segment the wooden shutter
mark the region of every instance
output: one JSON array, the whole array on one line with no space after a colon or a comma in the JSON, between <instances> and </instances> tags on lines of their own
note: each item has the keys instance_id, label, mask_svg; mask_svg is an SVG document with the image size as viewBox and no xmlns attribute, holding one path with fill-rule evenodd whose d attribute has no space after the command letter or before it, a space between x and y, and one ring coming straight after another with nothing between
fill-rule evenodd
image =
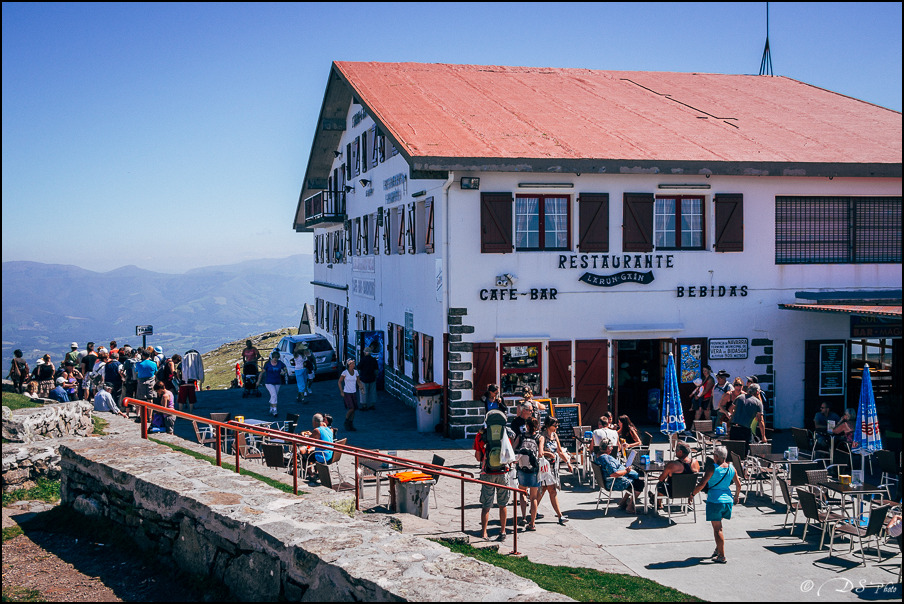
<instances>
[{"instance_id":1,"label":"wooden shutter","mask_svg":"<svg viewBox=\"0 0 904 604\"><path fill-rule=\"evenodd\" d=\"M513 251L512 238L512 214L513 198L511 193L481 193L481 253L509 253Z\"/></svg>"},{"instance_id":2,"label":"wooden shutter","mask_svg":"<svg viewBox=\"0 0 904 604\"><path fill-rule=\"evenodd\" d=\"M497 349L495 343L474 343L472 346L472 355L473 379L472 383L473 391L473 400L478 401L486 390L488 384L496 383L496 367Z\"/></svg>"},{"instance_id":3,"label":"wooden shutter","mask_svg":"<svg viewBox=\"0 0 904 604\"><path fill-rule=\"evenodd\" d=\"M743 194L717 194L714 199L715 211L715 237L714 248L716 252L743 252Z\"/></svg>"},{"instance_id":4,"label":"wooden shutter","mask_svg":"<svg viewBox=\"0 0 904 604\"><path fill-rule=\"evenodd\" d=\"M585 340L575 342L575 358L574 363L575 385L575 402L581 403L581 416L590 425L595 425L597 419L608 410L608 340Z\"/></svg>"},{"instance_id":5,"label":"wooden shutter","mask_svg":"<svg viewBox=\"0 0 904 604\"><path fill-rule=\"evenodd\" d=\"M369 156L370 162L370 166L374 168L378 166L379 161L380 147L376 126L375 126L370 129L370 152Z\"/></svg>"},{"instance_id":6,"label":"wooden shutter","mask_svg":"<svg viewBox=\"0 0 904 604\"><path fill-rule=\"evenodd\" d=\"M416 203L412 203L408 205L407 234L408 252L412 254L416 253L416 243L415 245L416 237Z\"/></svg>"},{"instance_id":7,"label":"wooden shutter","mask_svg":"<svg viewBox=\"0 0 904 604\"><path fill-rule=\"evenodd\" d=\"M434 197L426 198L425 205L426 222L425 231L425 253L434 253Z\"/></svg>"},{"instance_id":8,"label":"wooden shutter","mask_svg":"<svg viewBox=\"0 0 904 604\"><path fill-rule=\"evenodd\" d=\"M625 193L623 205L623 252L649 252L653 250L652 238L653 234L653 216L654 198L653 194L639 193Z\"/></svg>"},{"instance_id":9,"label":"wooden shutter","mask_svg":"<svg viewBox=\"0 0 904 604\"><path fill-rule=\"evenodd\" d=\"M423 337L423 378L425 382L429 382L434 381L434 368L433 359L434 355L433 348L433 337L425 335Z\"/></svg>"},{"instance_id":10,"label":"wooden shutter","mask_svg":"<svg viewBox=\"0 0 904 604\"><path fill-rule=\"evenodd\" d=\"M374 255L378 255L380 250L379 248L380 242L380 236L378 216L376 212L375 214L371 214L371 221L373 225L372 236L371 248Z\"/></svg>"},{"instance_id":11,"label":"wooden shutter","mask_svg":"<svg viewBox=\"0 0 904 604\"><path fill-rule=\"evenodd\" d=\"M585 253L594 252L609 252L609 196L605 193L581 193L579 197L579 231L578 250Z\"/></svg>"},{"instance_id":12,"label":"wooden shutter","mask_svg":"<svg viewBox=\"0 0 904 604\"><path fill-rule=\"evenodd\" d=\"M361 136L361 172L366 173L370 166L369 155L369 131L364 131Z\"/></svg>"},{"instance_id":13,"label":"wooden shutter","mask_svg":"<svg viewBox=\"0 0 904 604\"><path fill-rule=\"evenodd\" d=\"M407 231L405 217L405 205L403 204L396 208L398 215L398 235L396 245L397 243L397 253L401 254L405 254L405 239Z\"/></svg>"},{"instance_id":14,"label":"wooden shutter","mask_svg":"<svg viewBox=\"0 0 904 604\"><path fill-rule=\"evenodd\" d=\"M383 230L384 252L387 255L391 253L391 226L392 222L391 209L387 208L383 212L383 208L379 208L380 212L380 218L377 220L381 220L383 224Z\"/></svg>"},{"instance_id":15,"label":"wooden shutter","mask_svg":"<svg viewBox=\"0 0 904 604\"><path fill-rule=\"evenodd\" d=\"M394 343L395 327L393 323L388 323L387 332L387 341L384 358L388 368L394 369L395 365L394 361L395 357L394 352Z\"/></svg>"},{"instance_id":16,"label":"wooden shutter","mask_svg":"<svg viewBox=\"0 0 904 604\"><path fill-rule=\"evenodd\" d=\"M356 137L352 144L352 154L351 158L352 166L352 176L359 176L361 172L360 141L360 137Z\"/></svg>"},{"instance_id":17,"label":"wooden shutter","mask_svg":"<svg viewBox=\"0 0 904 604\"><path fill-rule=\"evenodd\" d=\"M548 367L549 375L547 391L547 396L558 398L571 396L572 375L571 371L572 351L572 345L570 341L548 343Z\"/></svg>"},{"instance_id":18,"label":"wooden shutter","mask_svg":"<svg viewBox=\"0 0 904 604\"><path fill-rule=\"evenodd\" d=\"M412 363L412 379L415 384L419 383L420 379L420 352L419 348L420 342L420 334L417 332L413 332L412 337L413 354Z\"/></svg>"}]
</instances>

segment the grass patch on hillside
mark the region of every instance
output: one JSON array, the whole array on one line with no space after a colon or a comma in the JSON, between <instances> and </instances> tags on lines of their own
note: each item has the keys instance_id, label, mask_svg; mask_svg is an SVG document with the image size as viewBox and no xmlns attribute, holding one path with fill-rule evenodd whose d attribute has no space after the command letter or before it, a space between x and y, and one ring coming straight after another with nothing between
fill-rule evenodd
<instances>
[{"instance_id":1,"label":"grass patch on hillside","mask_svg":"<svg viewBox=\"0 0 904 604\"><path fill-rule=\"evenodd\" d=\"M24 533L21 527L16 525L10 527L2 528L2 541L5 542L20 535L24 534Z\"/></svg>"},{"instance_id":2,"label":"grass patch on hillside","mask_svg":"<svg viewBox=\"0 0 904 604\"><path fill-rule=\"evenodd\" d=\"M157 443L168 447L178 452L183 453L199 460L205 461L216 466L216 458L212 456L208 456L187 448L167 442L153 438L148 439ZM288 493L293 494L293 487L289 485L273 479L242 468L239 473L242 475L251 477L282 491ZM235 465L222 462L221 467L231 471L235 471ZM299 490L299 496L305 493Z\"/></svg>"},{"instance_id":3,"label":"grass patch on hillside","mask_svg":"<svg viewBox=\"0 0 904 604\"><path fill-rule=\"evenodd\" d=\"M251 340L253 344L259 351L263 358L267 358L272 350L283 336L297 334L297 328L282 328L257 335L249 336L245 338L224 344L214 350L202 355L205 371L205 379L204 386L213 389L228 389L235 376L235 364L240 361L247 340Z\"/></svg>"},{"instance_id":4,"label":"grass patch on hillside","mask_svg":"<svg viewBox=\"0 0 904 604\"><path fill-rule=\"evenodd\" d=\"M589 569L547 565L532 562L525 557L516 557L500 554L495 550L475 548L467 544L438 540L437 542L453 551L510 571L519 576L532 580L545 590L562 594L579 601L609 602L613 601L688 602L699 602L703 600L644 578L628 575L604 573L600 571Z\"/></svg>"},{"instance_id":5,"label":"grass patch on hillside","mask_svg":"<svg viewBox=\"0 0 904 604\"><path fill-rule=\"evenodd\" d=\"M34 589L19 587L10 587L2 586L2 602L45 602L40 592Z\"/></svg>"},{"instance_id":6,"label":"grass patch on hillside","mask_svg":"<svg viewBox=\"0 0 904 604\"><path fill-rule=\"evenodd\" d=\"M36 486L29 489L19 489L12 491L3 493L2 498L2 505L5 507L17 501L36 500L44 501L50 503L54 503L59 501L61 496L61 481L57 480L52 480L41 477L36 482Z\"/></svg>"},{"instance_id":7,"label":"grass patch on hillside","mask_svg":"<svg viewBox=\"0 0 904 604\"><path fill-rule=\"evenodd\" d=\"M36 402L32 399L23 395L17 393L4 391L2 394L2 405L13 410L28 408L38 408L44 406L41 404Z\"/></svg>"}]
</instances>

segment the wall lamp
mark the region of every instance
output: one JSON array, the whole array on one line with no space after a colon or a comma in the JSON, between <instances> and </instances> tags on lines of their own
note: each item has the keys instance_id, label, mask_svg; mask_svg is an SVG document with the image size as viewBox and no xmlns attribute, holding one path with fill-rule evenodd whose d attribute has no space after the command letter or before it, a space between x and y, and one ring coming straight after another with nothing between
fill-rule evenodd
<instances>
[{"instance_id":1,"label":"wall lamp","mask_svg":"<svg viewBox=\"0 0 904 604\"><path fill-rule=\"evenodd\" d=\"M575 187L573 183L561 183L563 182L555 183L531 182L520 182L518 185L519 188L571 188Z\"/></svg>"},{"instance_id":2,"label":"wall lamp","mask_svg":"<svg viewBox=\"0 0 904 604\"><path fill-rule=\"evenodd\" d=\"M360 179L359 182L365 187L371 184L371 181L367 179Z\"/></svg>"},{"instance_id":3,"label":"wall lamp","mask_svg":"<svg viewBox=\"0 0 904 604\"><path fill-rule=\"evenodd\" d=\"M333 151L335 157L338 158L342 156L342 151L336 150Z\"/></svg>"},{"instance_id":4,"label":"wall lamp","mask_svg":"<svg viewBox=\"0 0 904 604\"><path fill-rule=\"evenodd\" d=\"M669 189L692 190L706 190L711 189L711 185L707 184L659 184L657 189Z\"/></svg>"},{"instance_id":5,"label":"wall lamp","mask_svg":"<svg viewBox=\"0 0 904 604\"><path fill-rule=\"evenodd\" d=\"M345 191L346 193L351 192L355 190L355 187L352 185L346 185L345 187Z\"/></svg>"},{"instance_id":6,"label":"wall lamp","mask_svg":"<svg viewBox=\"0 0 904 604\"><path fill-rule=\"evenodd\" d=\"M462 177L460 181L460 185L461 189L466 190L479 190L480 178L476 177Z\"/></svg>"}]
</instances>

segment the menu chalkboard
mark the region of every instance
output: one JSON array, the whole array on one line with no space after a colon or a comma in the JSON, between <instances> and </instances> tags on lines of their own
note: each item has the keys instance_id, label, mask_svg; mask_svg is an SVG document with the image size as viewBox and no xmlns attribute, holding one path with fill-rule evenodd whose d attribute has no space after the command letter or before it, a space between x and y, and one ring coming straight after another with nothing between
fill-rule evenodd
<instances>
[{"instance_id":1,"label":"menu chalkboard","mask_svg":"<svg viewBox=\"0 0 904 604\"><path fill-rule=\"evenodd\" d=\"M837 396L844 395L845 388L845 343L840 343L820 344L819 389L819 396Z\"/></svg>"},{"instance_id":2,"label":"menu chalkboard","mask_svg":"<svg viewBox=\"0 0 904 604\"><path fill-rule=\"evenodd\" d=\"M557 432L560 442L565 449L574 451L575 445L575 441L574 428L581 426L581 412L579 403L550 405L551 414L558 420L558 425Z\"/></svg>"}]
</instances>

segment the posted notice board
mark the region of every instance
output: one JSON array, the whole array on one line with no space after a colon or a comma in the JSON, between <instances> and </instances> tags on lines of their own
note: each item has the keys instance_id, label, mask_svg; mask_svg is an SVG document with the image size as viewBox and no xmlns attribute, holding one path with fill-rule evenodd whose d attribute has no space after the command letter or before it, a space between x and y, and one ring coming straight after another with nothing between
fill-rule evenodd
<instances>
[{"instance_id":1,"label":"posted notice board","mask_svg":"<svg viewBox=\"0 0 904 604\"><path fill-rule=\"evenodd\" d=\"M581 426L581 412L579 403L571 403L569 404L551 404L550 407L551 414L557 419L559 423L557 431L560 442L564 448L573 451L575 444L574 428Z\"/></svg>"}]
</instances>

